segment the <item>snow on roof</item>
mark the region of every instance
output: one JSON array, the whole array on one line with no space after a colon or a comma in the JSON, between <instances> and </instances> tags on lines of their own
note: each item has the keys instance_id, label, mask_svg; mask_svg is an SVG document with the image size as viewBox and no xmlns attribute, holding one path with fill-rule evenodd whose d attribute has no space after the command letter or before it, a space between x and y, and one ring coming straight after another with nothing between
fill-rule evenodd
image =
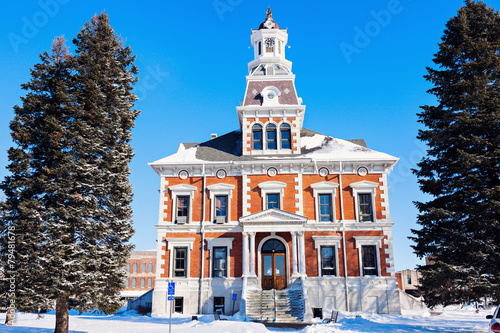
<instances>
[{"instance_id":1,"label":"snow on roof","mask_svg":"<svg viewBox=\"0 0 500 333\"><path fill-rule=\"evenodd\" d=\"M241 132L234 131L200 144L186 143L181 143L176 153L149 164L152 166L168 164L196 164L208 162L219 162L260 160L282 158L290 159L301 158L310 158L314 160L347 160L351 161L356 160L386 160L397 161L396 157L367 148L363 140L343 140L335 138L305 129L301 131L301 154L277 155L241 155Z\"/></svg>"}]
</instances>

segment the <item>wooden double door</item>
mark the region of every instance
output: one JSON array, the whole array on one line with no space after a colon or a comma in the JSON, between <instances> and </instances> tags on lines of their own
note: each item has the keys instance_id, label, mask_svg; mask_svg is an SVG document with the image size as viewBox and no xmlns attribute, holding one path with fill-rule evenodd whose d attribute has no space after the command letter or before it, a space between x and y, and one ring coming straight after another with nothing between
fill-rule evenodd
<instances>
[{"instance_id":1,"label":"wooden double door","mask_svg":"<svg viewBox=\"0 0 500 333\"><path fill-rule=\"evenodd\" d=\"M285 247L279 240L271 239L264 244L261 251L262 273L262 289L267 290L274 289L279 290L287 288L286 277L286 258Z\"/></svg>"}]
</instances>

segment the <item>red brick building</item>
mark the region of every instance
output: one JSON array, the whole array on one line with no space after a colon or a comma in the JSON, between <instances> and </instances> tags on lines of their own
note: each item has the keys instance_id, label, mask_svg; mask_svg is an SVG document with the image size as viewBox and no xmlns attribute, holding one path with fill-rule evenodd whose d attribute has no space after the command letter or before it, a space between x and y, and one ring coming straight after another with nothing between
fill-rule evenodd
<instances>
[{"instance_id":1,"label":"red brick building","mask_svg":"<svg viewBox=\"0 0 500 333\"><path fill-rule=\"evenodd\" d=\"M126 299L133 299L142 295L149 290L154 288L154 284L156 275L156 259L157 253L156 249L151 251L132 251L128 260L125 268L128 274L128 277L126 281L125 288L121 293L121 296Z\"/></svg>"},{"instance_id":2,"label":"red brick building","mask_svg":"<svg viewBox=\"0 0 500 333\"><path fill-rule=\"evenodd\" d=\"M187 313L209 313L218 309L228 313L233 305L232 295L236 294L235 310L251 319L262 319L266 314L255 313L267 290L277 290L290 303L295 300L301 313L294 314L295 319L308 321L311 317L313 308L400 314L400 309L394 267L387 175L398 159L390 155L369 149L363 140L343 140L302 128L306 108L297 94L291 62L286 59L287 30L279 28L269 12L259 29L252 30L251 41L254 48L254 59L248 66L247 86L241 106L236 108L240 129L198 144L181 143L176 153L150 164L161 178L160 216L158 224L158 248L156 282L153 298L153 314L168 314L167 282L176 282L175 310Z\"/></svg>"}]
</instances>

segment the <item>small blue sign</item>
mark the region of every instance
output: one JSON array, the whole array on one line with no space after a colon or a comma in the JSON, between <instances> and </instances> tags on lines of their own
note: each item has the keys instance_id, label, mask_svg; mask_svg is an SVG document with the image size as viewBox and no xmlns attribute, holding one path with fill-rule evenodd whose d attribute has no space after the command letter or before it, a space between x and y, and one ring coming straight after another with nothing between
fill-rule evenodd
<instances>
[{"instance_id":1,"label":"small blue sign","mask_svg":"<svg viewBox=\"0 0 500 333\"><path fill-rule=\"evenodd\" d=\"M238 294L234 293L232 295L232 300L235 301L237 300L237 295Z\"/></svg>"},{"instance_id":2,"label":"small blue sign","mask_svg":"<svg viewBox=\"0 0 500 333\"><path fill-rule=\"evenodd\" d=\"M173 296L168 296L168 301L174 301L175 297Z\"/></svg>"},{"instance_id":3,"label":"small blue sign","mask_svg":"<svg viewBox=\"0 0 500 333\"><path fill-rule=\"evenodd\" d=\"M168 282L168 295L175 295L175 282Z\"/></svg>"}]
</instances>

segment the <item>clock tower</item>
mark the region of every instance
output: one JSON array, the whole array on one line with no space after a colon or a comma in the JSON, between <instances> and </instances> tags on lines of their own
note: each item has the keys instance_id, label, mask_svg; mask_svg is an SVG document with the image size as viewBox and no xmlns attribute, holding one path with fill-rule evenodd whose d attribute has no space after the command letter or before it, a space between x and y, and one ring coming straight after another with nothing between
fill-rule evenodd
<instances>
[{"instance_id":1,"label":"clock tower","mask_svg":"<svg viewBox=\"0 0 500 333\"><path fill-rule=\"evenodd\" d=\"M288 38L287 29L280 29L279 25L273 20L270 7L268 8L266 18L256 31L252 29L251 42L254 49L254 60L247 65L249 73L246 78L247 84L245 95L242 105L236 108L242 133L242 155L275 155L300 154L300 135L305 109L301 99L297 95L294 82L295 77L292 73L292 63L285 58L285 51Z\"/></svg>"}]
</instances>

